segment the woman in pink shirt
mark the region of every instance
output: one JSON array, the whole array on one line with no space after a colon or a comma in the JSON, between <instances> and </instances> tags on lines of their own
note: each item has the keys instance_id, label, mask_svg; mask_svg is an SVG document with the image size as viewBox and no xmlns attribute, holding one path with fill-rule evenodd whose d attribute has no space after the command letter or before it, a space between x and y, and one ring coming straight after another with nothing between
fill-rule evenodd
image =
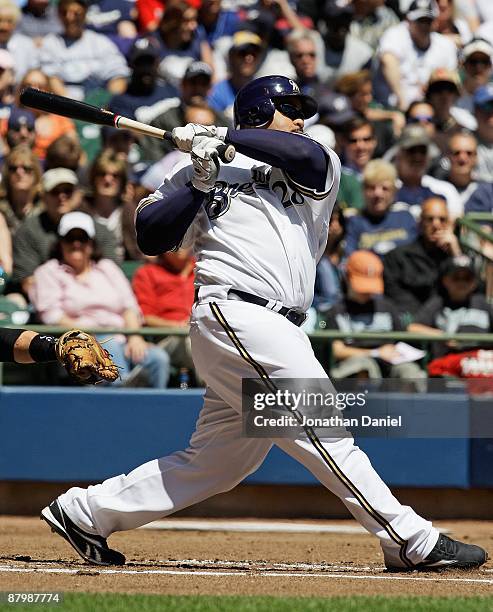
<instances>
[{"instance_id":1,"label":"woman in pink shirt","mask_svg":"<svg viewBox=\"0 0 493 612\"><path fill-rule=\"evenodd\" d=\"M141 314L130 285L120 268L111 260L101 258L94 240L95 232L94 221L88 214L81 212L70 212L63 216L58 227L59 239L54 248L54 257L36 269L33 283L29 291L29 296L42 322L48 325L57 325L69 328L75 327L88 328L139 328L141 324ZM170 363L168 355L162 348L146 343L141 335L122 336L112 337L104 346L113 356L114 361L121 367L121 378L124 383L132 367L139 364L143 367L153 388L166 388L169 377Z\"/></svg>"}]
</instances>

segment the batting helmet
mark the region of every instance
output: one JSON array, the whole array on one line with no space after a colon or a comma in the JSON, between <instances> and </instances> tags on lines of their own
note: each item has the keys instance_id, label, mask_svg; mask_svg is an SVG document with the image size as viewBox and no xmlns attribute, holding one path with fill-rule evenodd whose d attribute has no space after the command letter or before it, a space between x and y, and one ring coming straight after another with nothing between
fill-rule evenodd
<instances>
[{"instance_id":1,"label":"batting helmet","mask_svg":"<svg viewBox=\"0 0 493 612\"><path fill-rule=\"evenodd\" d=\"M274 116L276 99L283 98L296 97L302 103L302 111L305 119L313 116L317 111L317 104L314 99L301 93L297 84L291 79L278 75L271 75L256 79L241 88L235 99L234 108L234 117L235 127L243 126L260 127L270 122Z\"/></svg>"}]
</instances>

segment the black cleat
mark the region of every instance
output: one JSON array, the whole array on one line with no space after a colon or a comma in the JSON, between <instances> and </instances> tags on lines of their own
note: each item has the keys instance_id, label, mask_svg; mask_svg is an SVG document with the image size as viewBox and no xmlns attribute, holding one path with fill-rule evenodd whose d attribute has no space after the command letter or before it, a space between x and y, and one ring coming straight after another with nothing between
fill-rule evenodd
<instances>
[{"instance_id":1,"label":"black cleat","mask_svg":"<svg viewBox=\"0 0 493 612\"><path fill-rule=\"evenodd\" d=\"M426 571L444 569L448 568L453 569L470 569L479 567L487 561L488 557L487 551L476 545L468 544L454 540L443 534L440 534L436 544L424 561L412 567L407 568L397 567L387 567L387 571Z\"/></svg>"},{"instance_id":2,"label":"black cleat","mask_svg":"<svg viewBox=\"0 0 493 612\"><path fill-rule=\"evenodd\" d=\"M85 532L73 523L64 511L58 501L54 500L50 505L44 508L41 512L40 518L48 523L52 530L65 539L77 552L82 558L91 564L104 566L109 565L125 565L125 556L119 552L109 548L105 538Z\"/></svg>"}]
</instances>

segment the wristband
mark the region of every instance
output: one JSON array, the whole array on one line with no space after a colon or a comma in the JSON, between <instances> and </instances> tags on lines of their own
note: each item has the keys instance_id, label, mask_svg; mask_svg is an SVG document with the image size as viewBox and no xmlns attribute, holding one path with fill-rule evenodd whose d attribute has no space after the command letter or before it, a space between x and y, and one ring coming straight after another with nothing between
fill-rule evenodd
<instances>
[{"instance_id":1,"label":"wristband","mask_svg":"<svg viewBox=\"0 0 493 612\"><path fill-rule=\"evenodd\" d=\"M40 335L39 334L33 338L29 346L29 353L34 362L49 362L57 360L56 351L56 337Z\"/></svg>"},{"instance_id":2,"label":"wristband","mask_svg":"<svg viewBox=\"0 0 493 612\"><path fill-rule=\"evenodd\" d=\"M378 348L377 348L370 350L370 356L374 358L379 358L380 356L380 352Z\"/></svg>"}]
</instances>

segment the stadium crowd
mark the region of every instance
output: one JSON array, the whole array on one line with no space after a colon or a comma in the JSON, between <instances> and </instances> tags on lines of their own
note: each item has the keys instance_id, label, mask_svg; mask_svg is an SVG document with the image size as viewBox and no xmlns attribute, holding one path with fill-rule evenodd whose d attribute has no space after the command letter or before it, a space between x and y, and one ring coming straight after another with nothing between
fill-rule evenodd
<instances>
[{"instance_id":1,"label":"stadium crowd","mask_svg":"<svg viewBox=\"0 0 493 612\"><path fill-rule=\"evenodd\" d=\"M348 337L333 342L331 374L336 377L360 376L421 378L427 374L420 363L404 356L402 345L351 339L351 332L415 331L436 335L427 372L433 375L493 375L490 356L477 345L437 341L442 333L493 332L493 314L486 295L485 268L462 251L457 220L472 212L493 213L493 2L489 0L98 0L0 0L0 260L3 294L0 315L5 323L95 328L186 327L194 299L192 253L182 250L150 258L139 252L133 228L133 213L139 200L158 188L166 174L185 156L166 141L79 122L23 107L18 99L23 87L30 86L79 99L167 130L189 122L233 126L233 101L240 88L255 77L270 74L287 75L320 104L318 114L305 123L306 134L335 149L343 162L339 199L331 219L327 248L318 266L313 305L305 329L341 329ZM122 384L133 384L135 371L145 370L150 386L165 387L173 370L193 373L188 338L179 336L150 345L138 335L112 337L109 349L122 369ZM478 246L492 260L490 243L483 239ZM490 233L493 226L485 222L483 232Z\"/></svg>"}]
</instances>

